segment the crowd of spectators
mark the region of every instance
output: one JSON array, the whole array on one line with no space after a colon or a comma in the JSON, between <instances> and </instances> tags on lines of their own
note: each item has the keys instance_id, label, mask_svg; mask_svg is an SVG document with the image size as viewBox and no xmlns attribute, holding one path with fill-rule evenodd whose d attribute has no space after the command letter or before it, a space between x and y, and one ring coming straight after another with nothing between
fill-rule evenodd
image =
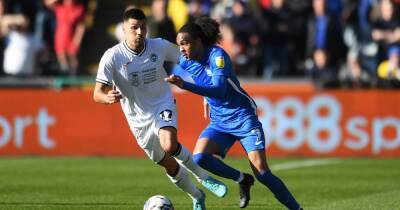
<instances>
[{"instance_id":1,"label":"crowd of spectators","mask_svg":"<svg viewBox=\"0 0 400 210\"><path fill-rule=\"evenodd\" d=\"M267 81L279 78L310 78L319 85L327 87L388 87L399 86L400 80L399 58L400 54L400 0L192 0L155 0L139 6L144 7L149 17L149 37L162 37L174 43L177 29L187 22L204 15L217 19L221 26L222 38L220 44L232 58L234 69L239 76L263 79ZM37 75L56 74L77 75L79 63L78 54L85 28L84 20L87 13L89 0L0 0L0 55L3 74L20 75ZM116 27L116 40L123 40L123 33ZM125 6L137 6L136 1L131 0L132 5Z\"/></svg>"},{"instance_id":2,"label":"crowd of spectators","mask_svg":"<svg viewBox=\"0 0 400 210\"><path fill-rule=\"evenodd\" d=\"M222 39L221 44L233 60L234 68L238 75L269 80L277 78L312 78L319 86L336 87L340 86L353 87L399 86L400 81L399 59L400 39L400 18L399 14L400 0L236 0L213 1L209 0L189 0L187 4L188 8L188 21L203 15L211 16L219 21L221 25ZM171 11L172 21L175 13Z\"/></svg>"},{"instance_id":3,"label":"crowd of spectators","mask_svg":"<svg viewBox=\"0 0 400 210\"><path fill-rule=\"evenodd\" d=\"M208 15L220 21L223 39L221 45L226 49L233 59L236 72L240 75L261 78L268 80L276 78L305 77L313 79L318 85L332 87L344 86L349 87L355 87L398 86L400 82L399 56L400 48L400 18L399 14L400 0L260 0L254 1L237 0L211 1L191 0L189 4L201 4L204 9L202 13L196 12L195 16Z\"/></svg>"},{"instance_id":4,"label":"crowd of spectators","mask_svg":"<svg viewBox=\"0 0 400 210\"><path fill-rule=\"evenodd\" d=\"M85 30L85 12L90 1L68 0L0 0L0 67L0 74L23 77L50 75L77 75L79 61L77 56Z\"/></svg>"}]
</instances>

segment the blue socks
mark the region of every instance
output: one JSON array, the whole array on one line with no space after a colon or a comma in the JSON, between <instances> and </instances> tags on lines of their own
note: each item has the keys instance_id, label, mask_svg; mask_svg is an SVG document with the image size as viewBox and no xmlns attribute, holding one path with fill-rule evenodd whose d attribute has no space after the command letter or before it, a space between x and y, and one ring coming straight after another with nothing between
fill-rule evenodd
<instances>
[{"instance_id":1,"label":"blue socks","mask_svg":"<svg viewBox=\"0 0 400 210\"><path fill-rule=\"evenodd\" d=\"M224 162L210 154L206 153L199 153L193 155L193 161L203 168L212 173L221 177L234 180L234 181L238 180L240 173L241 172L225 164Z\"/></svg>"},{"instance_id":2,"label":"blue socks","mask_svg":"<svg viewBox=\"0 0 400 210\"><path fill-rule=\"evenodd\" d=\"M299 210L300 206L282 181L268 170L269 171L263 171L256 175L257 180L267 187L272 192L279 202L286 206L289 210ZM225 164L224 162L210 154L206 153L200 153L193 155L193 161L203 168L212 173L219 176L236 181L240 176L240 171L237 170Z\"/></svg>"},{"instance_id":3,"label":"blue socks","mask_svg":"<svg viewBox=\"0 0 400 210\"><path fill-rule=\"evenodd\" d=\"M288 209L293 210L297 210L301 207L300 206L284 184L279 178L275 176L269 170L267 171L263 171L256 175L257 180L269 188L270 191L272 192L279 202L286 206Z\"/></svg>"}]
</instances>

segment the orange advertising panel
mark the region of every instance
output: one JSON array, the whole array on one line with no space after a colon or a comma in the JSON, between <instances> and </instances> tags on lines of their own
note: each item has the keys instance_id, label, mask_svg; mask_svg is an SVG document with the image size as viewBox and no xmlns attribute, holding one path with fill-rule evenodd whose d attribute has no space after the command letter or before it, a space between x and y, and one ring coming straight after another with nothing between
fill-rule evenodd
<instances>
[{"instance_id":1,"label":"orange advertising panel","mask_svg":"<svg viewBox=\"0 0 400 210\"><path fill-rule=\"evenodd\" d=\"M400 157L400 91L376 90L356 90L316 91L311 88L289 87L272 88L264 85L246 85L245 88L258 104L259 119L263 124L267 140L267 154L274 156L298 155L303 156L355 156ZM92 98L92 92L87 90L60 90L0 89L0 96L3 100L0 104L0 155L96 155L119 156L144 156L130 131L119 105L104 105L95 103ZM175 92L178 105L179 140L191 150L198 136L207 123L203 117L202 98L187 92ZM240 145L235 144L229 155L240 155L244 154Z\"/></svg>"}]
</instances>

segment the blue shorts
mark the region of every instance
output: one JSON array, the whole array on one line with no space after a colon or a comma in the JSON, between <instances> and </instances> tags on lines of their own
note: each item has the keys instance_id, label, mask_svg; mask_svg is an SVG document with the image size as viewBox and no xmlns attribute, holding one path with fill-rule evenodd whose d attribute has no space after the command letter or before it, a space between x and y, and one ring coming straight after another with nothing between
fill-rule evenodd
<instances>
[{"instance_id":1,"label":"blue shorts","mask_svg":"<svg viewBox=\"0 0 400 210\"><path fill-rule=\"evenodd\" d=\"M241 131L240 134L231 134L234 132L223 132L214 128L209 125L206 129L205 128L198 139L205 138L216 143L219 147L219 154L223 159L226 155L226 154L236 141L239 140L241 145L245 149L246 153L257 150L265 150L265 136L260 122L260 126L250 128L245 132Z\"/></svg>"}]
</instances>

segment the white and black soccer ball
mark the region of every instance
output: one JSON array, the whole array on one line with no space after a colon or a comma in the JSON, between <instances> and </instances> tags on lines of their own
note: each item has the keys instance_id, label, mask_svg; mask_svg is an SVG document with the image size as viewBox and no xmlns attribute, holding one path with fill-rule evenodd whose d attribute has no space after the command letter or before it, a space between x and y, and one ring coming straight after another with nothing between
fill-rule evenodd
<instances>
[{"instance_id":1,"label":"white and black soccer ball","mask_svg":"<svg viewBox=\"0 0 400 210\"><path fill-rule=\"evenodd\" d=\"M167 197L160 195L154 195L147 200L144 205L143 210L174 210L174 208L172 202Z\"/></svg>"}]
</instances>

